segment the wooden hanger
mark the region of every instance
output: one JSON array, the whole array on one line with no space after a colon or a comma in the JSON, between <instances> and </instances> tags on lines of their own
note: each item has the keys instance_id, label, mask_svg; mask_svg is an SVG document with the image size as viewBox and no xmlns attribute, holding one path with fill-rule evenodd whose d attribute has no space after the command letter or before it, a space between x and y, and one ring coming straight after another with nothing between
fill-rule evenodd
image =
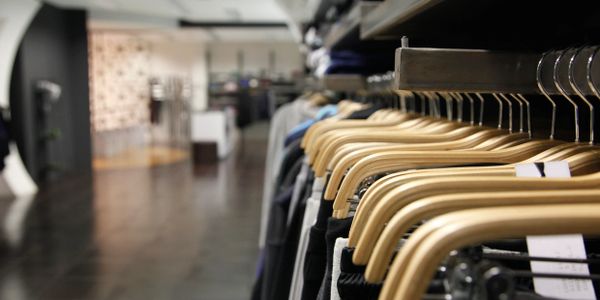
<instances>
[{"instance_id":1,"label":"wooden hanger","mask_svg":"<svg viewBox=\"0 0 600 300\"><path fill-rule=\"evenodd\" d=\"M310 150L310 146L314 138L319 136L324 133L332 130L345 128L366 127L391 126L408 120L415 117L413 116L415 115L396 112L397 119L393 120L379 121L374 121L370 118L366 120L335 120L327 119L316 123L308 129L300 145L305 149Z\"/></svg>"},{"instance_id":2,"label":"wooden hanger","mask_svg":"<svg viewBox=\"0 0 600 300\"><path fill-rule=\"evenodd\" d=\"M412 114L411 117L415 118L415 119L402 122L394 126L387 126L377 127L378 131L387 131L379 133L384 135L384 139L403 133L403 130L414 130L419 129L419 132L410 132L407 134L430 133L447 133L450 131L468 125L458 122L454 122L442 119L416 115ZM367 132L363 129L354 127L357 131L336 132L331 130L315 137L316 134L311 133L310 137L306 139L305 153L309 153L309 162L311 166L316 159L315 157L321 149L329 145L338 138L341 138L345 136L355 136L360 142L360 138L356 135L363 133L372 134L373 132L369 127Z\"/></svg>"},{"instance_id":3,"label":"wooden hanger","mask_svg":"<svg viewBox=\"0 0 600 300\"><path fill-rule=\"evenodd\" d=\"M338 172L344 172L361 159L371 154L387 151L410 151L457 150L466 150L470 149L485 150L494 150L506 143L514 141L522 141L529 140L527 134L521 133L513 134L509 135L504 131L494 129L482 130L464 138L454 141L433 143L411 144L400 144L388 143L390 144L374 147L368 147L352 152L346 151L347 155L341 155L339 150L326 166L325 163L316 163L313 167L316 175L323 174L328 170L338 170ZM482 140L486 144L481 147ZM333 198L335 194L329 197Z\"/></svg>"},{"instance_id":4,"label":"wooden hanger","mask_svg":"<svg viewBox=\"0 0 600 300\"><path fill-rule=\"evenodd\" d=\"M376 126L347 128L339 128L336 130L329 128L329 132L324 132L318 136L314 137L307 146L305 153L308 153L310 163L312 164L317 158L321 151L336 140L346 137L353 136L357 137L354 142L362 142L360 136L366 135L371 137L370 142L374 138L373 134L375 127L377 132L381 135L400 134L412 134L412 135L428 133L445 133L453 129L465 126L458 123L436 119L419 117L421 118L407 120L394 126ZM380 142L386 142L384 139Z\"/></svg>"},{"instance_id":5,"label":"wooden hanger","mask_svg":"<svg viewBox=\"0 0 600 300\"><path fill-rule=\"evenodd\" d=\"M409 146L399 146L397 150L432 150L436 149L441 150L465 149L470 147L480 150L503 149L507 143L514 145L520 144L527 140L530 134L522 132L522 124L521 127L521 132L509 135L502 131L495 129L491 132L487 131L479 132L460 140L442 143L430 143L415 147ZM329 168L345 174L348 167L344 166L341 167L337 160L342 158L336 154L333 159L329 160L324 159L325 162L315 163L313 168L317 176L323 176L325 172L325 163L329 164ZM368 150L353 153L354 157L349 157L345 160L349 165L353 165L357 161L368 154ZM335 192L335 188L330 188L328 194L326 191L326 199L332 198ZM391 148L373 148L373 152L391 150ZM494 137L490 137L490 135L503 133L502 135ZM470 123L474 123L473 118ZM520 104L522 100L518 100ZM334 187L337 187L337 182ZM517 99L516 95L514 98Z\"/></svg>"},{"instance_id":6,"label":"wooden hanger","mask_svg":"<svg viewBox=\"0 0 600 300\"><path fill-rule=\"evenodd\" d=\"M437 145L426 146L414 148L410 147L406 148L399 147L398 150L427 150L436 149L443 150L464 149L474 147L475 149L484 150L494 149L499 147L508 143L514 144L519 144L528 138L528 134L523 132L512 134L506 134L495 137L491 137L491 136L506 132L495 129L487 129L484 127L476 127L483 131L463 138L458 141L454 139L451 141ZM338 162L327 154L327 151L332 152L336 150L330 150L335 148L335 144L332 138L325 143L322 144L329 145L329 150L325 150L326 154L322 154L320 159L313 163L313 169L318 176L322 176L324 174L328 164ZM353 132L353 136L357 138L357 132ZM350 161L356 161L359 157L355 157ZM355 154L360 155L364 155L364 152ZM512 131L512 126L508 130ZM343 168L343 173L347 168ZM501 117L499 120L499 127L500 123ZM470 123L474 123L473 119ZM373 134L371 137L375 138ZM368 131L366 134L370 134ZM478 144L480 146L474 146ZM435 143L427 143L431 144Z\"/></svg>"},{"instance_id":7,"label":"wooden hanger","mask_svg":"<svg viewBox=\"0 0 600 300\"><path fill-rule=\"evenodd\" d=\"M578 190L570 191L558 190L536 191L503 192L465 193L434 196L418 200L408 205L396 213L385 228L368 258L368 262L365 274L366 281L372 283L380 283L384 277L398 242L412 226L423 220L431 219L437 216L456 211L475 208L509 206L590 203L600 204L600 188L591 190Z\"/></svg>"},{"instance_id":8,"label":"wooden hanger","mask_svg":"<svg viewBox=\"0 0 600 300\"><path fill-rule=\"evenodd\" d=\"M550 187L554 190L566 190L589 189L597 188L600 183L600 172L588 175L569 178L527 178L488 176L458 177L450 176L446 177L423 179L410 182L396 188L382 198L369 216L355 216L352 226L365 226L361 229L357 228L360 233L354 254L357 258L357 262L366 263L365 254L361 251L372 248L386 224L399 210L416 200L431 196L454 193L501 191L533 191L546 190Z\"/></svg>"},{"instance_id":9,"label":"wooden hanger","mask_svg":"<svg viewBox=\"0 0 600 300\"><path fill-rule=\"evenodd\" d=\"M524 206L471 209L447 214L436 218L430 221L413 233L394 260L382 289L379 299L383 300L394 299L400 300L413 299L421 299L436 269L442 260L452 250L489 240L523 237L529 235L570 234L600 234L600 205L594 204L564 204L566 205ZM411 259L406 259L406 254L410 254Z\"/></svg>"},{"instance_id":10,"label":"wooden hanger","mask_svg":"<svg viewBox=\"0 0 600 300\"><path fill-rule=\"evenodd\" d=\"M435 165L456 165L474 163L498 163L503 164L519 162L523 161L561 142L545 140L543 141L531 141L508 149L489 151L476 151L466 150L444 151L428 151L424 152L408 151L392 151L373 154L362 159L355 164L348 172L342 181L343 174L333 172L326 190L325 199L329 200L333 199L332 195L337 191L334 204L334 209L342 209L346 206L346 201L354 192L358 185L363 179L373 175L399 170L407 164L416 164L428 166Z\"/></svg>"},{"instance_id":11,"label":"wooden hanger","mask_svg":"<svg viewBox=\"0 0 600 300\"><path fill-rule=\"evenodd\" d=\"M392 130L397 132L395 134L401 134L403 129L412 129L410 130L420 129L419 133L446 133L453 129L457 129L461 127L465 127L465 124L450 121L439 118L435 118L411 114L410 115L402 114L404 116L409 116L415 119L409 120L408 121L404 120L395 126L377 127L378 131ZM309 163L312 165L319 150L317 147L320 145L330 145L332 141L336 139L334 136L340 137L347 135L356 136L357 132L352 131L344 133L337 133L341 135L337 135L331 130L335 129L330 126L329 131L326 132L322 129L324 135L319 135L315 133L310 133L310 135L303 140L303 143L306 142L305 152L309 157ZM352 127L356 129L360 131L360 128ZM416 134L416 132L411 132L411 134ZM368 133L373 132L370 129Z\"/></svg>"},{"instance_id":12,"label":"wooden hanger","mask_svg":"<svg viewBox=\"0 0 600 300\"><path fill-rule=\"evenodd\" d=\"M351 228L349 238L349 246L355 247L364 226L361 220L366 220L374 208L382 197L396 187L413 180L449 176L500 176L515 177L514 164L499 166L471 167L437 168L435 169L421 169L412 171L410 174L400 173L396 176L391 174L375 182L375 184L369 188L359 203L355 216L355 220ZM561 160L566 160L569 164L572 176L586 175L597 171L598 160L598 155L596 151L591 151L583 152L588 147L573 147L575 144L563 144L545 151L521 163ZM348 215L336 212L337 218L343 218ZM554 150L563 150L557 152Z\"/></svg>"},{"instance_id":13,"label":"wooden hanger","mask_svg":"<svg viewBox=\"0 0 600 300\"><path fill-rule=\"evenodd\" d=\"M317 138L328 132L339 129L360 128L369 128L376 127L391 126L406 122L408 124L417 123L422 120L413 121L414 117L409 114L403 114L397 113L397 119L393 120L386 119L385 121L374 121L369 119L365 120L336 120L328 119L318 122L309 128L302 140L301 146L305 151L307 153L312 153L315 142Z\"/></svg>"},{"instance_id":14,"label":"wooden hanger","mask_svg":"<svg viewBox=\"0 0 600 300\"><path fill-rule=\"evenodd\" d=\"M323 149L316 154L317 156L314 160L315 164L322 165L331 160L337 150L341 146L348 143L363 142L381 142L404 143L433 143L438 142L451 141L466 137L483 129L476 127L463 127L454 129L449 132L437 134L424 134L417 132L396 131L384 132L379 131L365 132L358 131L349 133L337 138L330 142L326 143L321 143ZM449 125L460 125L459 123Z\"/></svg>"},{"instance_id":15,"label":"wooden hanger","mask_svg":"<svg viewBox=\"0 0 600 300\"><path fill-rule=\"evenodd\" d=\"M500 176L515 177L514 166L517 164L508 164L510 165L492 166L478 166L424 169L412 170L408 172L403 172L393 173L375 182L367 191L360 201L354 219L363 220L362 215L369 215L374 207L382 197L396 187L413 180L449 176ZM520 163L551 161L566 159L569 163L572 175L576 176L589 174L596 171L589 170L589 164L595 165L596 154L591 152L581 156L571 156L581 152L584 148L574 147L574 144L567 143L556 146ZM354 222L351 228L349 238L349 245L355 248L362 226L354 226L358 222ZM341 214L340 219L346 216Z\"/></svg>"}]
</instances>

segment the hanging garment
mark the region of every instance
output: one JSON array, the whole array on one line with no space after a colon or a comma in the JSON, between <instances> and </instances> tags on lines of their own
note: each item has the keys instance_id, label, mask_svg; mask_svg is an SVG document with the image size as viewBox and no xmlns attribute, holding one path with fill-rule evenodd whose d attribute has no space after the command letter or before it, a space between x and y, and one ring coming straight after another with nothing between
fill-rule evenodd
<instances>
[{"instance_id":1,"label":"hanging garment","mask_svg":"<svg viewBox=\"0 0 600 300\"><path fill-rule=\"evenodd\" d=\"M283 159L284 144L284 140L288 133L296 126L306 120L313 118L318 109L312 107L307 100L300 98L292 102L284 105L277 110L271 121L265 167L261 216L261 223L259 237L259 247L262 248L265 242L267 225L271 201L273 197L276 180L279 174L281 163Z\"/></svg>"},{"instance_id":2,"label":"hanging garment","mask_svg":"<svg viewBox=\"0 0 600 300\"><path fill-rule=\"evenodd\" d=\"M347 238L349 233L353 218L351 217L343 219L330 218L328 220L328 224L326 236L327 262L325 273L319 292L317 299L320 300L327 300L331 299L331 295L332 275L335 243L338 238Z\"/></svg>"}]
</instances>

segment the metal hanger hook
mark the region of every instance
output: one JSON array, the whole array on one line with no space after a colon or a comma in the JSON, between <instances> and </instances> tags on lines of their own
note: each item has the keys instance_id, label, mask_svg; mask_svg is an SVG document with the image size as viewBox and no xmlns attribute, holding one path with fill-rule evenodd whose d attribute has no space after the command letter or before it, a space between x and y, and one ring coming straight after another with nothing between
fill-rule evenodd
<instances>
[{"instance_id":1,"label":"metal hanger hook","mask_svg":"<svg viewBox=\"0 0 600 300\"><path fill-rule=\"evenodd\" d=\"M463 99L461 94L454 92L450 92L449 94L452 99L456 100L457 106L457 120L458 122L462 122L463 120Z\"/></svg>"},{"instance_id":2,"label":"metal hanger hook","mask_svg":"<svg viewBox=\"0 0 600 300\"><path fill-rule=\"evenodd\" d=\"M536 79L538 87L540 91L550 103L551 103L552 107L551 126L549 139L552 140L554 139L555 128L557 107L555 102L550 96L546 89L543 85L541 75L541 71L543 64L544 60L549 53L550 52L545 52L547 53L543 53L538 63L536 71Z\"/></svg>"},{"instance_id":3,"label":"metal hanger hook","mask_svg":"<svg viewBox=\"0 0 600 300\"><path fill-rule=\"evenodd\" d=\"M594 139L594 107L592 103L588 101L583 92L577 84L574 77L574 63L577 57L581 52L585 48L583 47L577 49L569 61L568 72L568 76L569 82L571 86L579 97L588 105L590 113L590 119L589 128L590 132L589 143L593 145Z\"/></svg>"},{"instance_id":4,"label":"metal hanger hook","mask_svg":"<svg viewBox=\"0 0 600 300\"><path fill-rule=\"evenodd\" d=\"M579 109L577 103L570 98L559 79L559 71L560 63L564 55L568 50L560 50L557 58L554 63L553 74L553 81L556 87L563 97L564 97L572 104L574 108L575 118L575 141L577 144L580 140L579 129Z\"/></svg>"},{"instance_id":5,"label":"metal hanger hook","mask_svg":"<svg viewBox=\"0 0 600 300\"><path fill-rule=\"evenodd\" d=\"M530 104L528 100L521 94L516 94L516 96L525 102L527 111L527 125L529 137L531 140L532 136L531 119L531 115Z\"/></svg>"},{"instance_id":6,"label":"metal hanger hook","mask_svg":"<svg viewBox=\"0 0 600 300\"><path fill-rule=\"evenodd\" d=\"M483 126L483 121L484 107L484 103L485 101L483 97L480 93L475 93L475 94L479 99L481 103L480 102L479 120L479 126Z\"/></svg>"},{"instance_id":7,"label":"metal hanger hook","mask_svg":"<svg viewBox=\"0 0 600 300\"><path fill-rule=\"evenodd\" d=\"M596 55L600 49L600 47L594 47L594 49L588 59L586 67L586 75L587 83L594 95L594 96L600 100L600 92L595 84L594 84L592 72L593 63L596 56Z\"/></svg>"},{"instance_id":8,"label":"metal hanger hook","mask_svg":"<svg viewBox=\"0 0 600 300\"><path fill-rule=\"evenodd\" d=\"M492 93L493 97L495 98L498 103L499 107L498 128L498 129L502 129L503 115L503 103L496 93Z\"/></svg>"},{"instance_id":9,"label":"metal hanger hook","mask_svg":"<svg viewBox=\"0 0 600 300\"><path fill-rule=\"evenodd\" d=\"M509 94L512 98L518 102L519 106L519 132L522 133L524 132L524 126L523 119L524 121L524 116L523 111L524 113L523 107L523 103L521 99L513 94Z\"/></svg>"},{"instance_id":10,"label":"metal hanger hook","mask_svg":"<svg viewBox=\"0 0 600 300\"><path fill-rule=\"evenodd\" d=\"M512 133L513 131L513 118L512 101L502 93L499 93L500 97L506 101L507 101L508 105L509 117L509 133Z\"/></svg>"},{"instance_id":11,"label":"metal hanger hook","mask_svg":"<svg viewBox=\"0 0 600 300\"><path fill-rule=\"evenodd\" d=\"M468 93L464 93L465 97L469 100L470 104L470 120L469 124L473 126L475 121L474 116L474 100L470 94Z\"/></svg>"}]
</instances>

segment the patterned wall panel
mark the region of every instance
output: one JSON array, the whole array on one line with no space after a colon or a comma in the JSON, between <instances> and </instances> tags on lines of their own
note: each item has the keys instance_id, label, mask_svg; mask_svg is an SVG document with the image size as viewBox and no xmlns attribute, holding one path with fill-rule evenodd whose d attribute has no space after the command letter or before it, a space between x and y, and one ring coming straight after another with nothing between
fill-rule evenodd
<instances>
[{"instance_id":1,"label":"patterned wall panel","mask_svg":"<svg viewBox=\"0 0 600 300\"><path fill-rule=\"evenodd\" d=\"M151 44L143 39L130 35L108 32L91 32L89 37L90 81L90 105L92 128L94 132L101 132L134 127L149 124L149 85L151 50Z\"/></svg>"}]
</instances>

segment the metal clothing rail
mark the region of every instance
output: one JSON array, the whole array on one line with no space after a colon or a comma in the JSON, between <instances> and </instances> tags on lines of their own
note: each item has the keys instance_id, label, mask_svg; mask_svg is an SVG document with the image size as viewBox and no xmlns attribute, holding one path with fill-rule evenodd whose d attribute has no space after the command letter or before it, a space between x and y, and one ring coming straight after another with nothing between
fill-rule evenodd
<instances>
[{"instance_id":1,"label":"metal clothing rail","mask_svg":"<svg viewBox=\"0 0 600 300\"><path fill-rule=\"evenodd\" d=\"M394 87L400 90L496 93L507 93L540 94L537 80L538 64L540 62L540 79L547 92L556 95L561 94L555 83L555 78L567 94L576 95L573 82L583 95L594 95L589 83L592 79L596 85L600 84L600 62L594 62L597 49L593 47L568 49L549 53L542 58L542 54L463 49L419 48L401 47L396 50Z\"/></svg>"},{"instance_id":2,"label":"metal clothing rail","mask_svg":"<svg viewBox=\"0 0 600 300\"><path fill-rule=\"evenodd\" d=\"M396 50L395 67L395 87L401 90L424 91L480 92L509 93L537 93L536 70L540 55L532 54L497 52L482 50L474 50L400 47Z\"/></svg>"}]
</instances>

